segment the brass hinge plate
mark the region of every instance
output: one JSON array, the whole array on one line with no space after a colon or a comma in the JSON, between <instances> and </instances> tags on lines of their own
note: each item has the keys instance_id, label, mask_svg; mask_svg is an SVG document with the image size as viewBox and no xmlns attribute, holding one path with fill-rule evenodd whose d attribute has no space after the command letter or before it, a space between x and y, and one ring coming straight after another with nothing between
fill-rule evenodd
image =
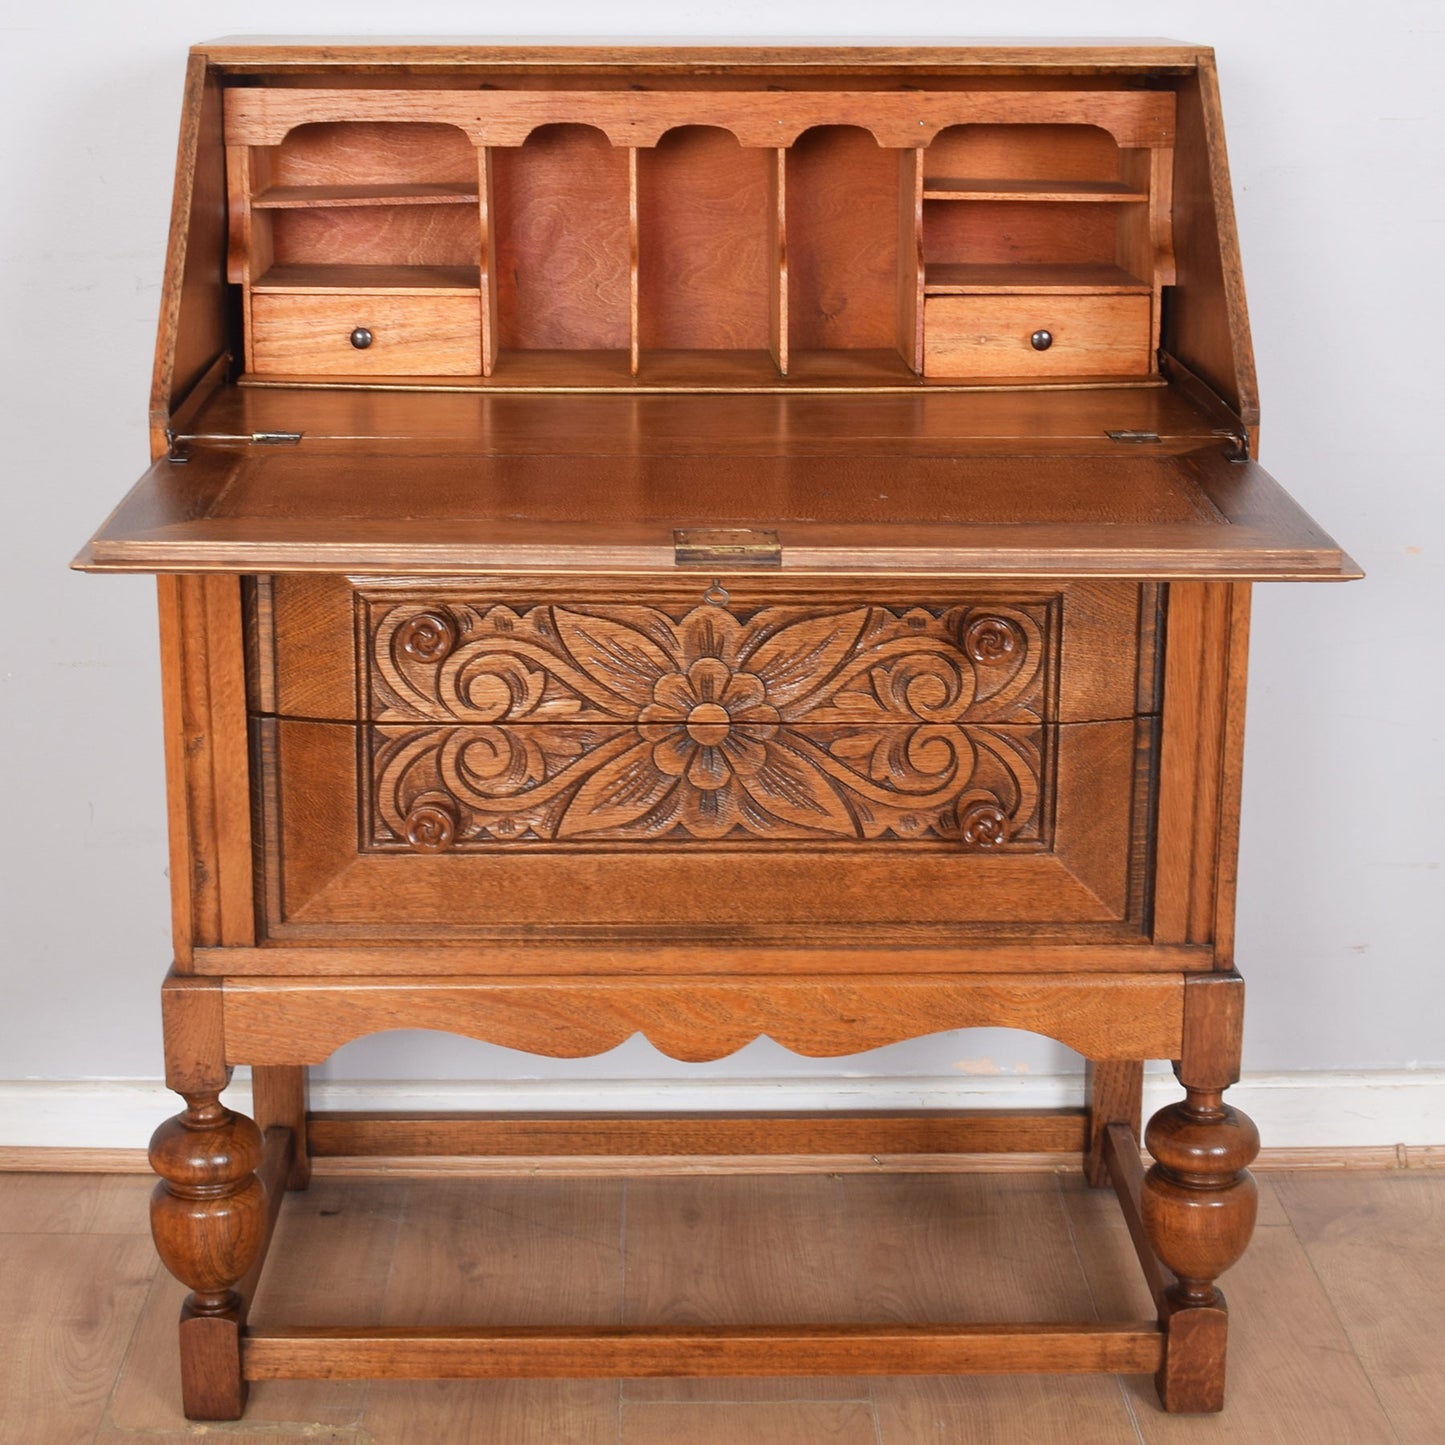
<instances>
[{"instance_id":1,"label":"brass hinge plate","mask_svg":"<svg viewBox=\"0 0 1445 1445\"><path fill-rule=\"evenodd\" d=\"M1144 430L1109 430L1105 433L1112 442L1123 444L1158 445L1162 440L1157 432Z\"/></svg>"},{"instance_id":2,"label":"brass hinge plate","mask_svg":"<svg viewBox=\"0 0 1445 1445\"><path fill-rule=\"evenodd\" d=\"M737 565L770 567L782 565L782 548L777 531L757 529L673 529L675 564Z\"/></svg>"}]
</instances>

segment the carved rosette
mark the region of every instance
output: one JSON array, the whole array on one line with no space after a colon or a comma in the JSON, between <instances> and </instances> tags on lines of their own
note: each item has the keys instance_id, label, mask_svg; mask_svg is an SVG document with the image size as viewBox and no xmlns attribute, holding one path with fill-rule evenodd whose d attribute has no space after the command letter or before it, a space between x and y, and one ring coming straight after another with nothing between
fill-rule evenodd
<instances>
[{"instance_id":1,"label":"carved rosette","mask_svg":"<svg viewBox=\"0 0 1445 1445\"><path fill-rule=\"evenodd\" d=\"M435 664L417 659L412 622L441 615L406 603L390 608L373 632L369 847L420 850L570 841L918 840L980 848L1040 847L1044 607L934 612L866 607L835 613L771 607L742 620L714 607L694 607L677 620L655 607L619 607L585 613L552 606L475 609L451 602L458 634Z\"/></svg>"}]
</instances>

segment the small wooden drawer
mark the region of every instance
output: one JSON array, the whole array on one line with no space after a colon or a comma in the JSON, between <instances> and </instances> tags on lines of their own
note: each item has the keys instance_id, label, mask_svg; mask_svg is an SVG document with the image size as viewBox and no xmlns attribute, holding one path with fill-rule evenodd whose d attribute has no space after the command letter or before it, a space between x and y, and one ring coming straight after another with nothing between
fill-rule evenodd
<instances>
[{"instance_id":1,"label":"small wooden drawer","mask_svg":"<svg viewBox=\"0 0 1445 1445\"><path fill-rule=\"evenodd\" d=\"M475 375L481 371L480 299L473 294L299 294L255 294L252 298L252 371L257 374L310 374L357 377L399 375Z\"/></svg>"},{"instance_id":2,"label":"small wooden drawer","mask_svg":"<svg viewBox=\"0 0 1445 1445\"><path fill-rule=\"evenodd\" d=\"M1009 294L985 296L934 296L925 300L925 376L981 379L997 377L1145 376L1150 373L1151 300L1148 295L1081 295Z\"/></svg>"},{"instance_id":3,"label":"small wooden drawer","mask_svg":"<svg viewBox=\"0 0 1445 1445\"><path fill-rule=\"evenodd\" d=\"M461 592L395 596L367 591L363 646L367 715L376 722L603 723L757 722L817 725L922 725L968 722L1037 723L1049 693L1052 598L991 598L945 604L751 606L732 611L697 600L668 606L578 601L532 603Z\"/></svg>"}]
</instances>

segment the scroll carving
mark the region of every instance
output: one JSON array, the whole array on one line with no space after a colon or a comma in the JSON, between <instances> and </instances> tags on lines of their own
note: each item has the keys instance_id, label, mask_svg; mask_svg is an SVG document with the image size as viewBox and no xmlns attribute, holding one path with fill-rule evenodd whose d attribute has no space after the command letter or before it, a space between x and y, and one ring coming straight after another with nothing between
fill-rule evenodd
<instances>
[{"instance_id":1,"label":"scroll carving","mask_svg":"<svg viewBox=\"0 0 1445 1445\"><path fill-rule=\"evenodd\" d=\"M441 847L572 841L847 840L903 839L991 849L1040 846L1043 729L943 723L900 727L793 728L770 717L748 688L738 687L714 702L700 702L685 719L667 717L596 727L559 724L373 728L371 846L437 850Z\"/></svg>"},{"instance_id":2,"label":"scroll carving","mask_svg":"<svg viewBox=\"0 0 1445 1445\"><path fill-rule=\"evenodd\" d=\"M1033 723L1042 718L1045 696L1049 603L944 608L861 606L839 610L775 605L740 617L715 606L693 606L677 614L645 605L578 607L540 605L524 608L459 600L442 609L421 602L373 603L367 649L371 719L378 722L623 722L686 719L697 705L723 706L735 722L844 725L870 724L949 725L967 722Z\"/></svg>"},{"instance_id":3,"label":"scroll carving","mask_svg":"<svg viewBox=\"0 0 1445 1445\"><path fill-rule=\"evenodd\" d=\"M371 701L368 847L426 850L529 843L756 840L919 841L990 850L1042 845L1048 603L929 609L767 607L740 617L716 606L689 606L677 616L652 605L514 608L450 599L444 607L416 602L379 604L368 634Z\"/></svg>"}]
</instances>

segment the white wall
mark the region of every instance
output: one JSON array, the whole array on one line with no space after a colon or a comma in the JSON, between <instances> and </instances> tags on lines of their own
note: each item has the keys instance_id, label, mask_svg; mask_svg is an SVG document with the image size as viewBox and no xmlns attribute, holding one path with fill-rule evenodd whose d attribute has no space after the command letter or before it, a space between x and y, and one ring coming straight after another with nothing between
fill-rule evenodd
<instances>
[{"instance_id":1,"label":"white wall","mask_svg":"<svg viewBox=\"0 0 1445 1445\"><path fill-rule=\"evenodd\" d=\"M1259 1072L1445 1066L1442 855L1442 492L1439 403L1442 380L1442 27L1434 4L1381 0L1367 11L1333 2L1270 6L1099 1L1087 6L1017 2L1006 22L1016 35L1165 35L1213 44L1218 52L1265 419L1262 459L1369 571L1365 584L1258 589L1237 954L1251 984L1246 1066ZM4 727L3 952L0 956L0 1079L151 1078L161 1071L156 989L169 960L153 588L147 579L78 577L64 564L146 462L144 419L186 46L225 33L472 33L486 12L472 3L154 0L143 8L65 0L43 7L6 0L0 16L0 137L0 373L6 513L0 712ZM1017 1034L938 1036L841 1063L798 1061L765 1042L708 1070L671 1064L637 1039L602 1060L555 1063L437 1036L392 1036L356 1043L327 1066L332 1078L460 1076L549 1080L873 1076L886 1080L1069 1068L1067 1050ZM612 35L715 35L717 13L633 0L608 9L541 0L525 13L536 37L595 36L600 16ZM895 15L870 4L743 1L724 13L731 36L877 37ZM987 30L995 11L922 1L897 18L911 41Z\"/></svg>"}]
</instances>

